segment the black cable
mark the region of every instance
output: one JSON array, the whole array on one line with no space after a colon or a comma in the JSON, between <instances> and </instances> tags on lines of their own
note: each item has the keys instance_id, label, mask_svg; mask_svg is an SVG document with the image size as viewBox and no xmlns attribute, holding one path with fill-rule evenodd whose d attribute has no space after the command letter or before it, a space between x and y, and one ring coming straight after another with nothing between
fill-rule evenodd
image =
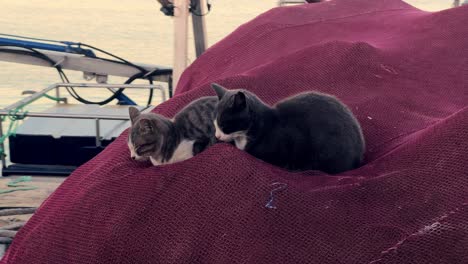
<instances>
[{"instance_id":1,"label":"black cable","mask_svg":"<svg viewBox=\"0 0 468 264\"><path fill-rule=\"evenodd\" d=\"M49 58L49 57L38 51L33 48L31 48L19 45L4 45L2 44L1 46L18 47L27 50L31 51L30 52L22 51L21 50L15 51L10 50L0 49L1 51L19 54L24 54L44 60L50 63L52 67L56 68L57 72L58 71L59 75L64 83L66 79L69 83L68 79L61 69L59 65L56 65L56 62ZM75 93L77 92L71 93L67 86L67 91L69 92L72 97L79 101L82 101L79 99L84 99L80 97L79 96L79 95Z\"/></svg>"},{"instance_id":2,"label":"black cable","mask_svg":"<svg viewBox=\"0 0 468 264\"><path fill-rule=\"evenodd\" d=\"M57 63L51 59L47 56L42 53L39 52L33 48L31 48L19 45L5 44L0 44L0 47L16 47L25 49L30 51L33 52L34 55L30 55L41 59L42 59L48 62L53 66ZM21 54L22 52L24 55L25 51L20 50L16 51L4 49L1 50L5 52L17 53Z\"/></svg>"},{"instance_id":3,"label":"black cable","mask_svg":"<svg viewBox=\"0 0 468 264\"><path fill-rule=\"evenodd\" d=\"M144 68L134 64L122 58L111 53L98 48L84 43L72 43L74 44L70 44L70 46L74 46L75 45L79 47L82 46L88 47L98 51L107 55L115 58L123 62L128 65L136 68L143 72L147 72L146 71ZM100 59L102 59L101 57Z\"/></svg>"},{"instance_id":4,"label":"black cable","mask_svg":"<svg viewBox=\"0 0 468 264\"><path fill-rule=\"evenodd\" d=\"M82 43L78 43L74 44L71 45L74 45L83 46L91 48L96 50L107 55L115 58L122 61L123 64L126 65L132 66L140 70L141 72L146 74L147 72L145 69L126 60L109 52L103 50L88 44ZM150 105L152 101L154 92L153 89L149 89L149 93L147 105ZM125 83L125 84L129 84L135 80L132 75ZM98 58L100 59L116 63L117 61L107 59L103 58ZM153 84L153 80L150 78L148 78L148 80L151 85ZM152 74L149 75L145 77L152 77L151 76Z\"/></svg>"},{"instance_id":5,"label":"black cable","mask_svg":"<svg viewBox=\"0 0 468 264\"><path fill-rule=\"evenodd\" d=\"M19 53L24 54L29 53L28 55L42 59L50 63L52 67L56 68L61 79L65 83L70 83L69 79L63 71L60 65L56 65L56 62L51 59L47 56L33 48L26 47L21 45L4 45L0 44L0 46L4 46L17 47L32 51L30 52L6 50L4 49L1 51L6 51L14 53ZM82 103L87 104L96 104L103 105L108 103L120 96L125 89L126 88L120 88L115 92L111 90L114 94L108 98L104 100L100 101L92 101L85 99L78 94L73 87L65 87L68 93L76 100ZM124 84L129 84L138 78L145 77L150 77L151 75L147 76L143 76L147 73L145 69L126 60L115 55L90 45L80 43L80 45L92 48L97 50L112 57L116 58L122 61L126 65L132 66L140 70L140 72L130 77ZM150 89L149 93L148 104L149 105L151 104L153 96L153 89ZM153 84L153 80L150 78L148 78L150 84ZM104 60L114 62L118 62L102 58L98 58Z\"/></svg>"},{"instance_id":6,"label":"black cable","mask_svg":"<svg viewBox=\"0 0 468 264\"><path fill-rule=\"evenodd\" d=\"M174 11L175 7L174 4L166 0L157 0L161 5L160 11L165 15L168 16L174 16ZM195 11L197 8L197 4L193 3L193 1L190 1L189 10L193 15L198 16L205 16L209 14L211 10L211 4L207 2L207 7L208 11L204 14L198 13Z\"/></svg>"},{"instance_id":7,"label":"black cable","mask_svg":"<svg viewBox=\"0 0 468 264\"><path fill-rule=\"evenodd\" d=\"M88 44L82 43L78 43L70 45L77 45L78 47L83 46L91 48L107 55L115 58L122 61L124 63L123 64L135 67L136 68L141 72L146 74L147 72L144 68L134 64L122 58L111 53L101 49ZM147 105L150 105L152 101L153 95L153 89L149 89L149 93ZM129 84L136 79L132 79L133 75L124 83ZM152 86L153 80L150 78L148 78L149 82ZM103 58L98 58L103 60L115 62L115 61L110 60ZM128 83L126 82L131 81Z\"/></svg>"},{"instance_id":8,"label":"black cable","mask_svg":"<svg viewBox=\"0 0 468 264\"><path fill-rule=\"evenodd\" d=\"M52 67L56 68L57 72L58 70L59 75L63 82L68 82L69 84L69 81L67 77L59 65L56 65L56 62L51 59L47 56L33 48L31 48L19 45L8 45L0 44L0 46L18 47L27 50L31 51L30 52L20 51L22 50L15 51L2 49L2 51L6 51L11 53L24 54L38 58L46 61L50 63ZM90 101L88 101L77 94L76 91L71 92L67 86L67 90L72 97L77 100L83 103L86 103Z\"/></svg>"},{"instance_id":9,"label":"black cable","mask_svg":"<svg viewBox=\"0 0 468 264\"><path fill-rule=\"evenodd\" d=\"M149 93L148 97L147 106L151 105L151 104L153 97L153 89L149 89ZM151 77L148 78L150 85L153 85L153 79L152 81Z\"/></svg>"}]
</instances>

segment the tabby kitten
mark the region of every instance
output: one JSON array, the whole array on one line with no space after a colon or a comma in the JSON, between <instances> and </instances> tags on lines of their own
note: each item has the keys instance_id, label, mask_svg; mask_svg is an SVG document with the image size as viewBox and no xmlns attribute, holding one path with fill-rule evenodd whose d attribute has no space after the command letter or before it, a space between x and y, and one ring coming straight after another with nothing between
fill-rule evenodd
<instances>
[{"instance_id":1,"label":"tabby kitten","mask_svg":"<svg viewBox=\"0 0 468 264\"><path fill-rule=\"evenodd\" d=\"M216 96L210 97L203 97L194 101L181 110L173 119L170 119L158 114L152 113L140 113L138 109L134 107L129 107L129 113L131 121L131 127L129 133L128 142L131 158L135 160L150 160L154 166L158 165L174 163L188 159L201 152L218 141L215 136L215 129L213 123L215 115L214 111L218 101Z\"/></svg>"},{"instance_id":2,"label":"tabby kitten","mask_svg":"<svg viewBox=\"0 0 468 264\"><path fill-rule=\"evenodd\" d=\"M270 163L293 171L314 170L319 170L332 174L356 168L361 164L365 148L363 135L359 123L348 108L335 97L317 92L307 92L290 97L271 107L263 102L254 94L245 90L228 90L217 84L212 84L212 88L216 91L219 101L217 108L217 115L214 122L216 129L216 137L222 141L234 141L237 148L245 151L258 158Z\"/></svg>"}]
</instances>

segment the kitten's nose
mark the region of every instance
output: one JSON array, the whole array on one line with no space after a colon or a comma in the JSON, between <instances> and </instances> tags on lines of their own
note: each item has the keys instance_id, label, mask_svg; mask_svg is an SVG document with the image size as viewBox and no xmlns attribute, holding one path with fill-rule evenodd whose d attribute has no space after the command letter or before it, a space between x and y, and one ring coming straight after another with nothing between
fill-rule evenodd
<instances>
[{"instance_id":1,"label":"kitten's nose","mask_svg":"<svg viewBox=\"0 0 468 264\"><path fill-rule=\"evenodd\" d=\"M132 156L130 157L134 160L136 160L136 156Z\"/></svg>"}]
</instances>

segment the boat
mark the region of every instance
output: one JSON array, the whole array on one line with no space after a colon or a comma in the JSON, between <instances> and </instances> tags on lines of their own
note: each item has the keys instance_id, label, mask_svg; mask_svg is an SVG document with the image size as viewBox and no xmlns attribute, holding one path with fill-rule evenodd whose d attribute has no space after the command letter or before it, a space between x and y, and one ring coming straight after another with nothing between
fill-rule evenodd
<instances>
[{"instance_id":1,"label":"boat","mask_svg":"<svg viewBox=\"0 0 468 264\"><path fill-rule=\"evenodd\" d=\"M23 174L32 175L68 175L77 167L88 161L100 152L129 126L128 117L128 106L137 104L124 94L124 90L137 89L149 89L148 105L139 107L141 111L152 110L151 104L155 90L160 92L160 102L165 102L167 93L172 96L172 69L167 67L152 65L135 64L99 58L90 50L79 49L79 54L69 43L65 45L54 45L15 39L0 38L0 45L4 47L0 51L0 59L11 61L52 67L56 68L63 80L69 81L62 69L82 70L87 80L96 79L97 84L81 83L55 83L39 91L26 91L22 93L31 95L0 110L0 150L5 149L4 140L9 139L9 154L11 165L7 165L5 151L0 152L2 163L2 176ZM108 98L100 101L90 101L80 96L76 90L91 88L107 89L112 93ZM42 112L29 112L22 109L44 97L52 100L56 103ZM109 75L128 77L127 81L123 84L108 84L106 81ZM83 104L70 104L66 97L61 97L63 90L67 91L71 96ZM149 85L130 84L133 80L141 78L150 81ZM3 120L9 120L7 132L3 132ZM19 120L25 120L16 129L15 124ZM118 101L116 105L107 105L114 100ZM165 89L161 82L168 84Z\"/></svg>"},{"instance_id":2,"label":"boat","mask_svg":"<svg viewBox=\"0 0 468 264\"><path fill-rule=\"evenodd\" d=\"M130 62L105 50L80 42L43 39L6 34L0 34L0 61L56 68L62 82L53 84L39 91L24 91L24 93L31 95L0 110L0 153L2 164L1 175L59 175L66 176L99 153L129 126L128 107L137 105L132 99L125 95L124 90L143 89L149 90L148 103L144 106L138 106L141 111L150 111L153 107L153 94L156 89L160 94L158 104L165 101L167 97L172 97L174 85L187 65L188 33L187 23L189 18L189 13L202 14L209 12L210 4L203 0L199 1L182 1L178 2L160 1L162 13L174 17L175 45L174 68L165 66ZM198 57L206 50L206 32L204 16L194 15L192 20L195 34L195 45ZM90 88L108 89L112 94L102 101L90 101L80 96L77 91ZM22 109L43 97L56 101L54 105L42 112L29 112ZM63 70L81 71L86 81L96 80L96 84L84 83L70 83ZM107 84L108 76L128 77L124 84ZM63 91L82 104L78 105L69 103L66 97L61 97ZM149 81L148 85L130 84L137 79ZM10 144L7 150L5 142L8 138ZM99 58L98 52L108 56ZM18 120L24 120L16 129ZM117 101L117 105L110 105L112 101ZM183 7L174 10L174 5ZM6 154L10 159L6 160Z\"/></svg>"}]
</instances>

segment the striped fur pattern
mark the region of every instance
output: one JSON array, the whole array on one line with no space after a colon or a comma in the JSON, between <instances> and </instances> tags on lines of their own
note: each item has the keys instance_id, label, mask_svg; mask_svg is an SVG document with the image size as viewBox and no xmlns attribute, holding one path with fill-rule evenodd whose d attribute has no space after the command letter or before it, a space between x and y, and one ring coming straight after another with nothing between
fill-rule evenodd
<instances>
[{"instance_id":1,"label":"striped fur pattern","mask_svg":"<svg viewBox=\"0 0 468 264\"><path fill-rule=\"evenodd\" d=\"M138 109L134 107L129 107L129 112L131 123L128 140L128 145L132 159L141 161L150 160L155 166L158 165L168 164L182 161L192 157L217 142L215 135L215 128L213 123L215 116L215 111L218 101L216 96L203 97L194 101L181 110L172 120L156 113L140 113Z\"/></svg>"}]
</instances>

